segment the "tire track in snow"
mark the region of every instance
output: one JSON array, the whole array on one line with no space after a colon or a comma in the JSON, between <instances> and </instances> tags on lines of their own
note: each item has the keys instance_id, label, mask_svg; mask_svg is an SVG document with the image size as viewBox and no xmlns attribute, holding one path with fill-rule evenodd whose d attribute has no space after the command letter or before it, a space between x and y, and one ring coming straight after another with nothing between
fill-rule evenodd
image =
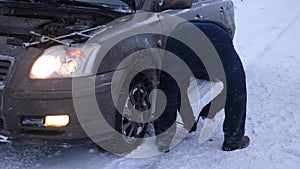
<instances>
[{"instance_id":1,"label":"tire track in snow","mask_svg":"<svg viewBox=\"0 0 300 169\"><path fill-rule=\"evenodd\" d=\"M298 12L294 18L283 28L281 30L275 38L266 46L258 56L264 57L267 52L270 51L277 42L279 40L284 36L282 35L286 35L284 34L289 31L293 24L295 24L298 19L300 15L300 12Z\"/></svg>"}]
</instances>

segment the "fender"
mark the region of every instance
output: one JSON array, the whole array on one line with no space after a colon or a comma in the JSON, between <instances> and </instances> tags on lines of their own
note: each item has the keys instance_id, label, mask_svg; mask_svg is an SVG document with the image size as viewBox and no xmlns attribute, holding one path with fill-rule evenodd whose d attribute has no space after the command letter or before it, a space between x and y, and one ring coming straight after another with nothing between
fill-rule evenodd
<instances>
[{"instance_id":1,"label":"fender","mask_svg":"<svg viewBox=\"0 0 300 169\"><path fill-rule=\"evenodd\" d=\"M121 62L129 56L134 53L144 49L158 48L162 48L160 43L162 39L162 35L158 34L138 34L140 35L135 35L121 41L111 48L107 53L102 60L98 69L97 74L114 71L116 70ZM150 57L149 55L149 61L150 59L154 65L159 66L161 62L161 56L157 53L152 53ZM122 69L128 69L134 63L128 63L128 67L122 67Z\"/></svg>"}]
</instances>

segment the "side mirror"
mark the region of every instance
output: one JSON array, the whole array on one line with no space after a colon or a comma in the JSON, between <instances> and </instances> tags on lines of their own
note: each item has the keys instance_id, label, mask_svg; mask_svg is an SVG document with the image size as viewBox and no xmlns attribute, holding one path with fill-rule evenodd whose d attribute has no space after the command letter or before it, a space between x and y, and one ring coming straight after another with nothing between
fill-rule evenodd
<instances>
[{"instance_id":1,"label":"side mirror","mask_svg":"<svg viewBox=\"0 0 300 169\"><path fill-rule=\"evenodd\" d=\"M160 6L161 11L169 9L186 9L191 7L192 5L193 0L161 0L159 4Z\"/></svg>"}]
</instances>

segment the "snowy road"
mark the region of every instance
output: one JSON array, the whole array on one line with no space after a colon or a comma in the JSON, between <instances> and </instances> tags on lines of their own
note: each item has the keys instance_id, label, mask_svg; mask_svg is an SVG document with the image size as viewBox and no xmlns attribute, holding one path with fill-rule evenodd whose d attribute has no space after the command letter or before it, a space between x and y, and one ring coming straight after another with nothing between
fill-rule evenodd
<instances>
[{"instance_id":1,"label":"snowy road","mask_svg":"<svg viewBox=\"0 0 300 169\"><path fill-rule=\"evenodd\" d=\"M48 147L0 144L0 168L36 168L71 169L75 168L82 169L113 169L117 168L130 169L136 168L151 169L156 168L161 169L174 168L183 169L206 168L229 168L233 169L244 168L262 168L271 169L276 168L281 169L285 168L296 169L300 163L300 73L300 49L299 42L300 34L299 30L300 20L299 0L243 0L243 2L237 0L236 18L237 26L235 41L236 47L245 65L248 85L248 111L246 132L251 138L251 143L248 149L232 152L221 152L221 145L223 141L222 125L219 126L209 141L202 144L197 143L200 133L200 129L203 125L203 121L198 126L198 131L190 135L170 152L164 155L143 159L132 159L116 156L105 152L101 152L95 147L81 147L66 149L56 149Z\"/></svg>"}]
</instances>

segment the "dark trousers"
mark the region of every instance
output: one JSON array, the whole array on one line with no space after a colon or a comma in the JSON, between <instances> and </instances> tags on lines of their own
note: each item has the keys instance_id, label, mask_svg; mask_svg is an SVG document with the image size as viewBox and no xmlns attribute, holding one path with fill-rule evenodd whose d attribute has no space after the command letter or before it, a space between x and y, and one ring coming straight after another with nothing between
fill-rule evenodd
<instances>
[{"instance_id":1,"label":"dark trousers","mask_svg":"<svg viewBox=\"0 0 300 169\"><path fill-rule=\"evenodd\" d=\"M224 82L224 90L213 100L216 104L210 108L210 114L207 116L212 116L225 107L225 118L223 126L224 135L226 143L239 142L244 135L245 129L246 107L247 98L246 87L245 74L243 66L239 57L235 50L229 33L221 27L212 23L194 23L208 38L211 42L216 50L219 58L223 66L222 72L217 71L208 75L208 73L202 61L189 48L176 39L168 38L166 50L170 51L181 58L189 67L192 71L195 77L201 79L201 78L213 80L218 80ZM182 82L184 84L177 84L168 73L164 72L163 71L160 82L160 88L166 95L167 99L166 108L162 115L154 122L155 132L158 135L164 132L168 129L172 129L170 133L165 135L170 136L175 133L175 129L177 110L179 110L184 122L189 124L194 122L195 119L186 94L188 85L188 81ZM179 67L176 71L180 71ZM164 140L172 140L170 138Z\"/></svg>"}]
</instances>

